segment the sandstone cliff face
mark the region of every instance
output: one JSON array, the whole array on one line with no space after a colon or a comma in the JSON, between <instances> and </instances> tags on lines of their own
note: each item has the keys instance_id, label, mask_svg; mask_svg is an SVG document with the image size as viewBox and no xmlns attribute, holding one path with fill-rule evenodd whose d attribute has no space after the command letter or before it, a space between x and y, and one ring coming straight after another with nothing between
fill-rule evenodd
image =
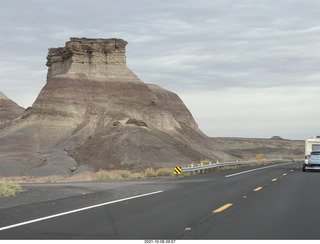
<instances>
[{"instance_id":1,"label":"sandstone cliff face","mask_svg":"<svg viewBox=\"0 0 320 244\"><path fill-rule=\"evenodd\" d=\"M208 139L199 129L190 112L177 95L158 86L144 83L126 66L125 47L127 42L121 39L100 39L72 38L63 48L50 48L47 58L48 73L46 83L32 107L27 110L19 121L8 128L0 130L0 174L15 175L66 175L84 170L91 170L119 168L125 168L138 169L152 166L156 168L165 166L184 165L206 158L217 159L228 156L213 146Z\"/></svg>"},{"instance_id":2,"label":"sandstone cliff face","mask_svg":"<svg viewBox=\"0 0 320 244\"><path fill-rule=\"evenodd\" d=\"M132 71L127 68L126 64L125 47L128 43L121 39L99 39L77 38L71 38L69 42L66 43L65 47L55 48L50 48L47 58L48 73L47 77L50 78L56 76L63 77L100 80L104 81L107 80L114 80L118 82L125 81L129 82L142 83L136 75Z\"/></svg>"}]
</instances>

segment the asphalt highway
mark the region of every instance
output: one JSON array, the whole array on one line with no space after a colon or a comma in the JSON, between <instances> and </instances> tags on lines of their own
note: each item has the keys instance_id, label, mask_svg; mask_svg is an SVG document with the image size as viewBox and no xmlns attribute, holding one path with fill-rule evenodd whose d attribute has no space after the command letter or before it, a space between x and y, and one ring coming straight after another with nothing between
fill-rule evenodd
<instances>
[{"instance_id":1,"label":"asphalt highway","mask_svg":"<svg viewBox=\"0 0 320 244\"><path fill-rule=\"evenodd\" d=\"M133 180L114 182L78 183L27 184L23 186L26 191L15 197L0 200L0 239L89 239L162 240L243 239L320 239L320 186L319 182L320 172L302 172L301 163L285 163L243 168L180 178Z\"/></svg>"}]
</instances>

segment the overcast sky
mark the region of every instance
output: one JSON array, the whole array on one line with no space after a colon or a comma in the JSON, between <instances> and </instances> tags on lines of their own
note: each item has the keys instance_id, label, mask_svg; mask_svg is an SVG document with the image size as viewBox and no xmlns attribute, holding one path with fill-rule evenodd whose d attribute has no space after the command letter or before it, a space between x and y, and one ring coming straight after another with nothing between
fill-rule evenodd
<instances>
[{"instance_id":1,"label":"overcast sky","mask_svg":"<svg viewBox=\"0 0 320 244\"><path fill-rule=\"evenodd\" d=\"M1 38L0 53L0 91L25 108L32 105L46 81L46 57L48 48L64 46L70 37L107 38L122 38L129 42L126 48L127 65L143 82L157 84L178 94L192 113L201 130L209 136L269 138L275 135L290 139L302 139L320 134L320 0L174 0L0 0L0 34Z\"/></svg>"}]
</instances>

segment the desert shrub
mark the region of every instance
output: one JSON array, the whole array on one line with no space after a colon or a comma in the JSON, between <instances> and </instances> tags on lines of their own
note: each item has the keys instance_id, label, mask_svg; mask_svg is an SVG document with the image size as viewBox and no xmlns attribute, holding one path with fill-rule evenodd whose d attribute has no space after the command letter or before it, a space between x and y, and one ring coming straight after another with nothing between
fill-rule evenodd
<instances>
[{"instance_id":1,"label":"desert shrub","mask_svg":"<svg viewBox=\"0 0 320 244\"><path fill-rule=\"evenodd\" d=\"M180 175L178 176L183 177L187 177L192 175L194 173L190 172L184 172ZM194 174L196 174L195 172Z\"/></svg>"},{"instance_id":2,"label":"desert shrub","mask_svg":"<svg viewBox=\"0 0 320 244\"><path fill-rule=\"evenodd\" d=\"M285 157L281 159L288 160L289 160L293 162L296 161L291 157Z\"/></svg>"},{"instance_id":3,"label":"desert shrub","mask_svg":"<svg viewBox=\"0 0 320 244\"><path fill-rule=\"evenodd\" d=\"M20 185L15 183L11 183L3 181L0 181L0 197L14 196L17 192L18 193L22 192L22 189Z\"/></svg>"},{"instance_id":4,"label":"desert shrub","mask_svg":"<svg viewBox=\"0 0 320 244\"><path fill-rule=\"evenodd\" d=\"M130 171L126 170L122 172L121 175L122 178L126 179L131 177L131 175Z\"/></svg>"},{"instance_id":5,"label":"desert shrub","mask_svg":"<svg viewBox=\"0 0 320 244\"><path fill-rule=\"evenodd\" d=\"M106 171L107 170L104 170L100 169L100 170L96 172L98 182L99 181L112 180L116 180L120 178L116 175Z\"/></svg>"},{"instance_id":6,"label":"desert shrub","mask_svg":"<svg viewBox=\"0 0 320 244\"><path fill-rule=\"evenodd\" d=\"M174 175L174 173L173 169L165 168L161 168L157 170L156 175L158 177L170 177Z\"/></svg>"},{"instance_id":7,"label":"desert shrub","mask_svg":"<svg viewBox=\"0 0 320 244\"><path fill-rule=\"evenodd\" d=\"M48 183L54 183L58 181L58 178L56 177L50 177L43 182Z\"/></svg>"},{"instance_id":8,"label":"desert shrub","mask_svg":"<svg viewBox=\"0 0 320 244\"><path fill-rule=\"evenodd\" d=\"M105 180L109 180L111 179L110 175L107 171L100 169L100 170L96 172L97 178L97 180L101 181Z\"/></svg>"},{"instance_id":9,"label":"desert shrub","mask_svg":"<svg viewBox=\"0 0 320 244\"><path fill-rule=\"evenodd\" d=\"M149 168L145 170L144 174L146 178L156 177L156 173L154 169L153 168Z\"/></svg>"},{"instance_id":10,"label":"desert shrub","mask_svg":"<svg viewBox=\"0 0 320 244\"><path fill-rule=\"evenodd\" d=\"M211 162L207 159L201 161L202 165L209 165L210 163Z\"/></svg>"},{"instance_id":11,"label":"desert shrub","mask_svg":"<svg viewBox=\"0 0 320 244\"><path fill-rule=\"evenodd\" d=\"M255 159L258 160L260 160L264 158L264 154L262 153L258 154L257 154Z\"/></svg>"},{"instance_id":12,"label":"desert shrub","mask_svg":"<svg viewBox=\"0 0 320 244\"><path fill-rule=\"evenodd\" d=\"M145 177L144 173L138 172L140 173L134 173L130 176L134 179L144 178Z\"/></svg>"}]
</instances>

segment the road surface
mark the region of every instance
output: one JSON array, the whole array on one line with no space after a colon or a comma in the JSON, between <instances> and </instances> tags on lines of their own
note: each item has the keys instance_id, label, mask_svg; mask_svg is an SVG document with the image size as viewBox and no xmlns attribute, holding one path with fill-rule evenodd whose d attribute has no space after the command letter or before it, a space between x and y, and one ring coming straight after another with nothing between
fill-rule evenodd
<instances>
[{"instance_id":1,"label":"road surface","mask_svg":"<svg viewBox=\"0 0 320 244\"><path fill-rule=\"evenodd\" d=\"M182 178L175 178L119 181L115 182L28 184L22 185L26 191L15 197L0 199L0 239L129 239L156 240L163 239L167 240L228 239L320 239L320 172L302 172L302 162L297 163L284 163L243 168L198 175Z\"/></svg>"}]
</instances>

